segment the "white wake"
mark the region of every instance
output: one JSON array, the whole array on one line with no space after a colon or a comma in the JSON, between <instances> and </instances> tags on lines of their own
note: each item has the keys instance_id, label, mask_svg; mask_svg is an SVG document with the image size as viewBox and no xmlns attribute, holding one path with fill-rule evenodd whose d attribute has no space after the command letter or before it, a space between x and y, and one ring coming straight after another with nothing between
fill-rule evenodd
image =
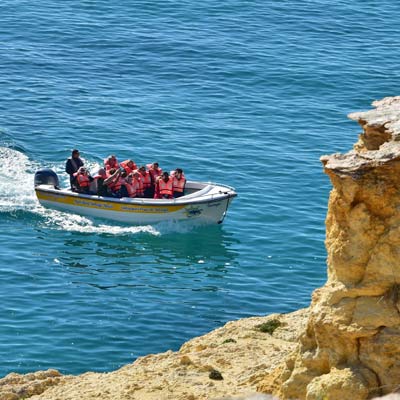
<instances>
[{"instance_id":1,"label":"white wake","mask_svg":"<svg viewBox=\"0 0 400 400\"><path fill-rule=\"evenodd\" d=\"M13 213L20 210L40 216L40 224L52 229L58 229L68 231L72 231L103 234L104 233L116 235L127 234L147 233L156 236L160 235L160 231L153 226L148 225L144 226L123 226L103 224L97 224L85 217L45 208L40 205L36 197L34 190L34 172L41 167L35 162L31 160L23 153L7 147L0 147L0 213ZM61 178L64 173L64 163L56 165L46 165L46 167L52 168ZM97 164L88 162L87 166L91 169L95 168ZM64 176L62 186L68 180Z\"/></svg>"}]
</instances>

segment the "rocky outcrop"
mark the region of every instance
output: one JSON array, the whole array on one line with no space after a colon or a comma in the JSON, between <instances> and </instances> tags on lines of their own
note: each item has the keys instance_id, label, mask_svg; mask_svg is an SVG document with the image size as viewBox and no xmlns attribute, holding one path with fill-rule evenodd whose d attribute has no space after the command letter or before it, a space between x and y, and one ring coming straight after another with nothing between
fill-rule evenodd
<instances>
[{"instance_id":1,"label":"rocky outcrop","mask_svg":"<svg viewBox=\"0 0 400 400\"><path fill-rule=\"evenodd\" d=\"M86 400L92 399L113 400L210 400L214 399L225 400L271 400L272 396L254 395L258 384L264 377L266 372L274 368L298 346L299 333L304 331L307 318L307 308L288 314L275 314L265 317L254 317L228 323L224 326L201 337L195 338L184 344L178 352L169 351L164 353L142 357L131 364L111 373L87 373L77 376L60 376L51 371L25 375L11 374L0 380L0 400L17 400L30 398L32 400ZM57 375L57 381L50 381L45 379Z\"/></svg>"},{"instance_id":2,"label":"rocky outcrop","mask_svg":"<svg viewBox=\"0 0 400 400\"><path fill-rule=\"evenodd\" d=\"M62 376L57 370L49 370L21 375L23 374L12 373L0 380L0 400L12 400L27 399L34 395L43 393L50 387L54 386L60 383Z\"/></svg>"},{"instance_id":3,"label":"rocky outcrop","mask_svg":"<svg viewBox=\"0 0 400 400\"><path fill-rule=\"evenodd\" d=\"M350 118L359 122L364 130L353 150L344 155L338 154L323 156L321 160L333 186L330 196L326 224L326 246L328 254L328 279L326 285L314 292L306 332L301 336L299 352L259 384L259 391L273 392L283 399L319 399L340 400L344 399L361 400L400 390L400 96L373 102L374 110L350 114Z\"/></svg>"}]
</instances>

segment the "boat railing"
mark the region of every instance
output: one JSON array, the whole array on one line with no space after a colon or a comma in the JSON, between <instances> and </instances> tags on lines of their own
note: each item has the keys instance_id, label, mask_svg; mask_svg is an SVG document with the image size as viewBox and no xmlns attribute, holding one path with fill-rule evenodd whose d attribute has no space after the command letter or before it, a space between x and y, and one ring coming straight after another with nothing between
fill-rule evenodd
<instances>
[{"instance_id":1,"label":"boat railing","mask_svg":"<svg viewBox=\"0 0 400 400\"><path fill-rule=\"evenodd\" d=\"M228 189L234 192L236 191L235 188L225 184L222 184L214 182L206 182L210 185L216 186Z\"/></svg>"}]
</instances>

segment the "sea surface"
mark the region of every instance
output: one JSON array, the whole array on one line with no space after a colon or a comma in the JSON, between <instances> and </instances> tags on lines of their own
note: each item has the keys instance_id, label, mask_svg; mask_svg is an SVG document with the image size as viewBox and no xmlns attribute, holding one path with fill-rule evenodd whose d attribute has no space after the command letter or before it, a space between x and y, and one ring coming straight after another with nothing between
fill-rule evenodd
<instances>
[{"instance_id":1,"label":"sea surface","mask_svg":"<svg viewBox=\"0 0 400 400\"><path fill-rule=\"evenodd\" d=\"M400 3L390 0L325 1L321 0L186 1L166 0L112 2L104 0L39 1L1 0L0 11L0 377L12 371L23 373L40 369L55 368L66 374L113 370L143 355L178 349L183 342L223 325L227 321L257 315L289 312L309 305L312 291L326 281L325 218L331 185L319 161L320 155L350 150L361 128L345 116L350 112L369 109L371 101L400 93ZM116 154L120 161L131 157L139 164L157 161L165 171L181 166L189 179L224 183L235 187L238 193L222 225L205 227L171 223L148 226L127 226L96 221L40 207L33 192L33 173L40 167L52 167L66 185L65 160L76 146L89 167L95 169L108 154Z\"/></svg>"}]
</instances>

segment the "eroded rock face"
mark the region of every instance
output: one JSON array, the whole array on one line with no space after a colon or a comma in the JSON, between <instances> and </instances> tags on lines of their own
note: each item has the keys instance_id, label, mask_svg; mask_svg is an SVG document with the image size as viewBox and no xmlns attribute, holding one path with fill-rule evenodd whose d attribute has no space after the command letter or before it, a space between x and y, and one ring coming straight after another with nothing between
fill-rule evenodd
<instances>
[{"instance_id":1,"label":"eroded rock face","mask_svg":"<svg viewBox=\"0 0 400 400\"><path fill-rule=\"evenodd\" d=\"M0 400L13 400L26 399L44 392L49 388L60 383L61 375L57 370L50 370L45 371L40 371L33 373L29 373L24 375L15 373L11 373L0 380Z\"/></svg>"},{"instance_id":2,"label":"eroded rock face","mask_svg":"<svg viewBox=\"0 0 400 400\"><path fill-rule=\"evenodd\" d=\"M259 389L265 391L271 389L282 398L291 398L312 400L324 398L361 400L400 390L400 96L373 102L374 110L350 114L350 118L358 121L363 128L363 132L353 150L344 155L338 154L323 156L321 160L333 186L330 197L326 225L326 244L328 255L328 280L325 286L315 291L313 295L307 329L301 340L300 350L294 358L288 360L278 378L266 379Z\"/></svg>"},{"instance_id":3,"label":"eroded rock face","mask_svg":"<svg viewBox=\"0 0 400 400\"><path fill-rule=\"evenodd\" d=\"M308 308L288 314L275 314L263 317L254 317L231 322L201 337L195 338L186 343L176 352L168 351L164 353L149 355L140 358L131 364L109 373L98 373L90 372L77 376L62 376L56 371L44 371L25 375L11 374L0 380L0 400L91 400L96 399L109 400L266 400L276 398L269 395L256 394L257 384L271 368L275 368L285 358L298 347L299 333L304 331L308 314ZM270 326L276 319L280 323L273 332L263 331L262 326Z\"/></svg>"}]
</instances>

